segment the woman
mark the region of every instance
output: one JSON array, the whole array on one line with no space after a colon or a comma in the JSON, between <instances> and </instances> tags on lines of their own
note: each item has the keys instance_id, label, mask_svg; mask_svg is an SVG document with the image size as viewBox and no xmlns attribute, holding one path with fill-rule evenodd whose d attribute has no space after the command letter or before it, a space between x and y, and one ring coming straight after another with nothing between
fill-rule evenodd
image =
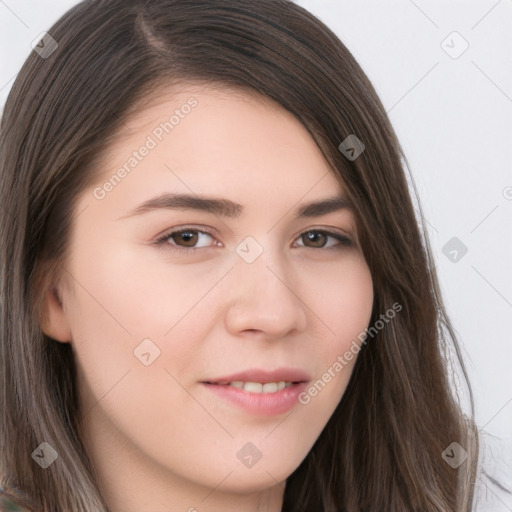
<instances>
[{"instance_id":1,"label":"woman","mask_svg":"<svg viewBox=\"0 0 512 512\"><path fill-rule=\"evenodd\" d=\"M473 419L464 415L450 384L446 351L453 347L462 373L466 376L454 333L445 315L425 234L419 231L402 164L405 158L382 105L368 79L344 45L324 24L300 7L286 0L109 0L85 0L62 17L27 60L8 98L1 124L2 378L1 487L18 491L34 510L52 511L361 511L470 511L473 504L479 452L478 432Z\"/></svg>"}]
</instances>

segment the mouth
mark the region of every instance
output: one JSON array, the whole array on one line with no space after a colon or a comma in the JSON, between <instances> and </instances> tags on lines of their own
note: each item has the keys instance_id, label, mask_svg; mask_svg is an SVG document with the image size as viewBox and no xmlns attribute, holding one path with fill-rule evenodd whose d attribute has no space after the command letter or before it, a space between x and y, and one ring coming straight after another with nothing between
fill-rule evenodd
<instances>
[{"instance_id":1,"label":"mouth","mask_svg":"<svg viewBox=\"0 0 512 512\"><path fill-rule=\"evenodd\" d=\"M203 382L206 384L221 386L228 386L246 391L252 393L275 393L296 384L300 384L304 381L296 381L292 382L288 381L268 382L260 382L235 380L230 382Z\"/></svg>"},{"instance_id":2,"label":"mouth","mask_svg":"<svg viewBox=\"0 0 512 512\"><path fill-rule=\"evenodd\" d=\"M251 414L270 416L285 413L297 404L299 395L305 390L311 378L302 370L292 369L282 369L269 372L255 369L212 380L202 381L203 385L217 396L240 409Z\"/></svg>"}]
</instances>

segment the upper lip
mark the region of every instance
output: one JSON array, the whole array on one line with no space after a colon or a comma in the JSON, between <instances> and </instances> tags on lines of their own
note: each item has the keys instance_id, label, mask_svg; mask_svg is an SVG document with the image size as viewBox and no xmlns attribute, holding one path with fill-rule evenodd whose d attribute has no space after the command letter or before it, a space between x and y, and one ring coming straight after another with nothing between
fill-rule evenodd
<instances>
[{"instance_id":1,"label":"upper lip","mask_svg":"<svg viewBox=\"0 0 512 512\"><path fill-rule=\"evenodd\" d=\"M229 383L234 381L253 382L263 383L284 381L287 382L310 382L310 377L306 372L300 369L294 368L281 368L269 371L260 369L250 369L222 377L203 381L206 383Z\"/></svg>"}]
</instances>

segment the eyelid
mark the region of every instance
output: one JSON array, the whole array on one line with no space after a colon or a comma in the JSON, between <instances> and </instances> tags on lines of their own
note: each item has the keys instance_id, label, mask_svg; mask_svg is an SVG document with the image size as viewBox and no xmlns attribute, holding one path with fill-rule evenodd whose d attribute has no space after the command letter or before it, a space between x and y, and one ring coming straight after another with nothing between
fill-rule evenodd
<instances>
[{"instance_id":1,"label":"eyelid","mask_svg":"<svg viewBox=\"0 0 512 512\"><path fill-rule=\"evenodd\" d=\"M210 229L203 226L197 225L186 225L174 227L164 231L162 234L158 235L154 241L155 245L161 245L168 241L171 235L182 232L193 231L211 236L213 239L216 236ZM198 248L192 247L182 247L175 245L171 245L171 249L182 250L186 251L189 250L207 249L210 247L202 247Z\"/></svg>"}]
</instances>

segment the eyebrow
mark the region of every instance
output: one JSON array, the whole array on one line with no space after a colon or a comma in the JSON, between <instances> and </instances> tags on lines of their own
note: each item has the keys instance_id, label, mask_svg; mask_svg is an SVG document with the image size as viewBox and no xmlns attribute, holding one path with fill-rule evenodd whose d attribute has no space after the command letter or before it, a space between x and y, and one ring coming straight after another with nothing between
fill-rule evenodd
<instances>
[{"instance_id":1,"label":"eyebrow","mask_svg":"<svg viewBox=\"0 0 512 512\"><path fill-rule=\"evenodd\" d=\"M149 199L138 206L128 214L118 218L118 220L162 209L183 210L196 210L211 213L218 216L230 218L237 218L243 213L244 207L240 204L227 199L184 194L174 194L166 193ZM333 196L322 200L308 203L300 206L295 213L297 218L305 218L318 217L326 214L345 209L351 209L348 200L342 196Z\"/></svg>"}]
</instances>

